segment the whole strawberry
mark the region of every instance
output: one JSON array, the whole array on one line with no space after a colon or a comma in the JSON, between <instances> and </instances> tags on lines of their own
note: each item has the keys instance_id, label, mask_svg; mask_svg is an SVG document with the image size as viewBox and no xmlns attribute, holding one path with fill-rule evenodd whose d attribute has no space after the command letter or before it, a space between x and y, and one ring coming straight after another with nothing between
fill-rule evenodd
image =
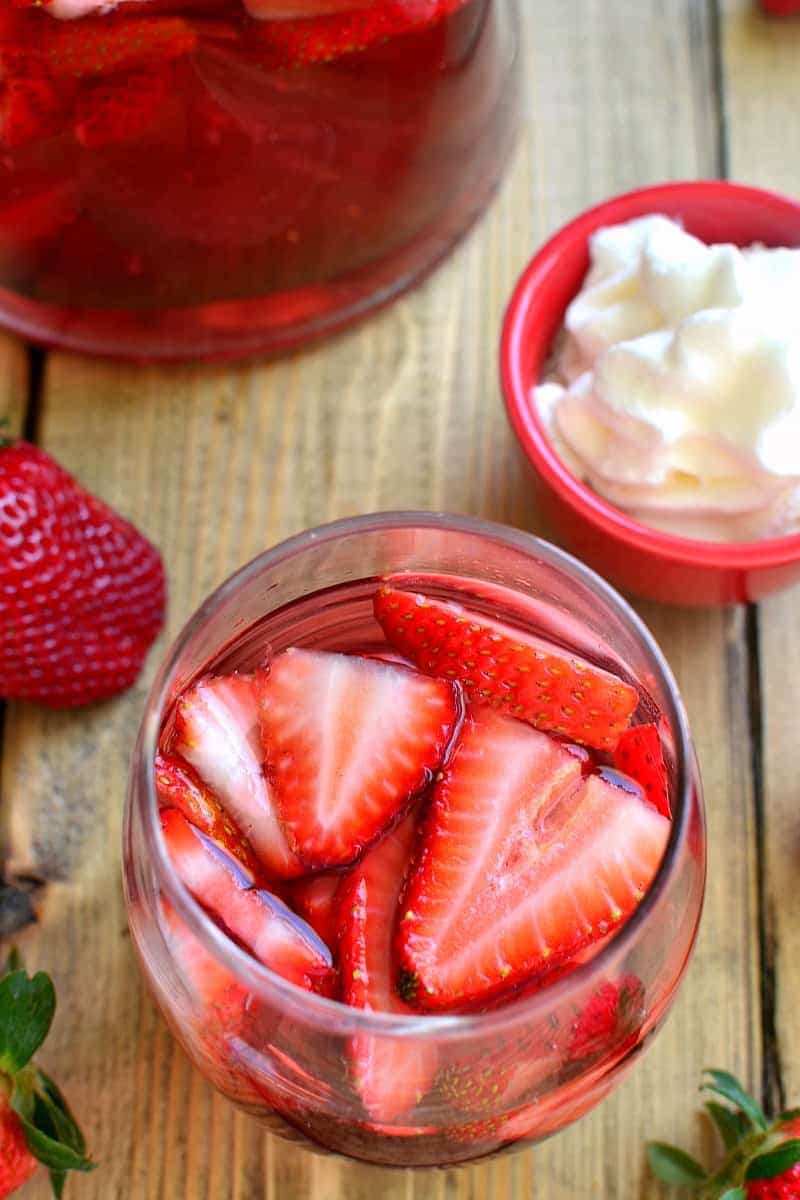
<instances>
[{"instance_id":1,"label":"whole strawberry","mask_svg":"<svg viewBox=\"0 0 800 1200\"><path fill-rule=\"evenodd\" d=\"M726 1153L722 1162L709 1171L682 1150L662 1143L649 1143L648 1155L652 1172L665 1183L690 1188L700 1200L800 1200L800 1109L788 1110L769 1121L758 1103L744 1089L735 1077L725 1071L711 1070L706 1072L703 1089L729 1102L723 1105L716 1099L707 1101L705 1108L721 1137Z\"/></svg>"},{"instance_id":2,"label":"whole strawberry","mask_svg":"<svg viewBox=\"0 0 800 1200\"><path fill-rule=\"evenodd\" d=\"M63 1096L53 1081L31 1061L47 1036L55 1011L55 996L52 981L44 972L28 977L17 954L13 951L0 977L0 1200L5 1200L33 1175L40 1163L49 1168L54 1197L61 1197L67 1171L74 1170L84 1172L93 1170L95 1166L87 1156L84 1138Z\"/></svg>"},{"instance_id":3,"label":"whole strawberry","mask_svg":"<svg viewBox=\"0 0 800 1200\"><path fill-rule=\"evenodd\" d=\"M128 522L86 490L46 452L24 442L0 445L0 697L36 700L54 707L71 707L107 698L131 686L140 672L147 651L162 626L165 602L164 570L159 552Z\"/></svg>"}]
</instances>

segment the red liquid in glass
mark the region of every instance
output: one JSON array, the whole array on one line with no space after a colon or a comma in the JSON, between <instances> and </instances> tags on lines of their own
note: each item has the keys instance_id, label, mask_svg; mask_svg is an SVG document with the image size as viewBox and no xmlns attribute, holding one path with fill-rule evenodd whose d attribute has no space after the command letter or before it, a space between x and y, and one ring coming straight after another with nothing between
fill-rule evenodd
<instances>
[{"instance_id":1,"label":"red liquid in glass","mask_svg":"<svg viewBox=\"0 0 800 1200\"><path fill-rule=\"evenodd\" d=\"M250 1007L252 1025L246 1034L231 1035L221 1030L218 1014L201 1011L185 1024L173 1011L168 997L159 996L172 1027L199 1065L223 1091L286 1138L306 1137L318 1146L335 1148L357 1158L399 1165L445 1164L467 1160L511 1144L540 1138L588 1110L610 1088L615 1077L634 1061L645 1035L652 1030L663 1001L662 991L676 964L661 966L656 984L646 960L629 962L614 984L600 975L577 999L556 1000L543 1025L548 1035L532 1049L501 1040L486 1052L490 1070L501 1061L508 1076L512 1062L516 1073L501 1084L515 1089L505 1105L499 1088L498 1113L488 1118L456 1099L451 1101L440 1092L448 1067L445 1053L427 1091L403 1117L383 1122L360 1106L357 1083L345 1072L348 1083L342 1085L342 1065L347 1053L337 1041L293 1030L291 1021L283 1021L269 1008ZM231 640L207 665L204 675L258 670L289 646L359 655L394 655L371 611L377 581L369 579L310 595L275 612ZM594 1031L589 1045L576 1048L573 1031L602 992L612 986L629 989L615 1021ZM574 747L586 774L597 772L611 783L638 791L637 785L608 766L609 755ZM479 593L468 597L471 610L524 627L520 612L508 610ZM531 988L548 990L549 977L516 988L471 1011L492 1011L531 995ZM186 952L194 937L170 916L173 942ZM593 957L602 941L566 964L566 972ZM471 1072L478 1065L471 1056L461 1061L452 1046L449 1052L458 1068ZM164 750L172 746L173 721L168 717L161 737ZM359 1118L342 1113L342 1086ZM634 720L652 715L645 692ZM431 580L425 583L427 594L449 594ZM572 649L553 633L553 648ZM553 981L563 978L564 968L553 973Z\"/></svg>"},{"instance_id":2,"label":"red liquid in glass","mask_svg":"<svg viewBox=\"0 0 800 1200\"><path fill-rule=\"evenodd\" d=\"M281 61L269 31L287 22L253 19L236 0L144 0L71 21L57 20L44 7L14 8L4 0L0 15L0 317L29 336L102 352L161 356L237 354L284 345L350 320L403 287L441 256L481 209L500 174L511 140L513 121L513 37L508 10L497 0L465 0L447 15L323 62ZM60 49L65 38L80 39L86 64ZM116 50L141 36L146 47L137 55ZM96 42L113 50L91 55Z\"/></svg>"}]
</instances>

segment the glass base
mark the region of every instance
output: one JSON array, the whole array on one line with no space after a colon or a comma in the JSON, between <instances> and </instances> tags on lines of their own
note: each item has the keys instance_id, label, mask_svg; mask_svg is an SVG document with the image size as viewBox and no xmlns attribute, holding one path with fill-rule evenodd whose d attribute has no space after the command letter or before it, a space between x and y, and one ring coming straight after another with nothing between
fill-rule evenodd
<instances>
[{"instance_id":1,"label":"glass base","mask_svg":"<svg viewBox=\"0 0 800 1200\"><path fill-rule=\"evenodd\" d=\"M261 298L147 312L64 307L43 303L0 288L0 324L35 344L96 355L135 360L233 359L281 353L335 332L361 320L419 282L444 259L481 216L502 179L517 137L515 127L496 151L496 171L481 179L468 179L456 205L432 227L388 258L343 278Z\"/></svg>"}]
</instances>

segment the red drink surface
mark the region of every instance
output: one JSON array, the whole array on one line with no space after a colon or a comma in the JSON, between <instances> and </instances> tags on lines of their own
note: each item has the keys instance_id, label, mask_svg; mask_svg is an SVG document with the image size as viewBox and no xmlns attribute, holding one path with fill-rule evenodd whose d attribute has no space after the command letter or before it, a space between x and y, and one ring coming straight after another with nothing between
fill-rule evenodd
<instances>
[{"instance_id":1,"label":"red drink surface","mask_svg":"<svg viewBox=\"0 0 800 1200\"><path fill-rule=\"evenodd\" d=\"M499 0L448 0L445 15L318 62L302 41L285 53L286 31L309 22L252 18L237 0L144 0L71 21L57 20L44 7L16 8L4 0L0 13L0 314L31 334L92 348L136 354L229 353L280 344L346 319L404 284L441 255L481 208L505 161L512 125L508 16ZM319 17L336 31L350 16Z\"/></svg>"}]
</instances>

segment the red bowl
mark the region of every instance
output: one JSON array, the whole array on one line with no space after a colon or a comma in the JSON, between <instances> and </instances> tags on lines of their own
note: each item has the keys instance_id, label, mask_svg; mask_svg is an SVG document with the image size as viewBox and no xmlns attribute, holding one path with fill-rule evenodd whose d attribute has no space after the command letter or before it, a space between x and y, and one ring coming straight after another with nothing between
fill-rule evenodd
<instances>
[{"instance_id":1,"label":"red bowl","mask_svg":"<svg viewBox=\"0 0 800 1200\"><path fill-rule=\"evenodd\" d=\"M636 521L598 495L571 473L554 449L531 400L531 389L539 382L554 339L563 322L566 309L580 287L589 265L588 237L598 228L656 212L681 220L687 230L706 242L800 246L800 204L789 197L742 185L718 181L692 181L657 185L617 196L583 213L553 236L534 257L520 279L506 313L501 346L501 372L507 411L513 428L531 465L542 508L556 531L575 553L622 588L666 603L704 605L754 601L800 580L800 534L748 543L710 542L667 534Z\"/></svg>"}]
</instances>

